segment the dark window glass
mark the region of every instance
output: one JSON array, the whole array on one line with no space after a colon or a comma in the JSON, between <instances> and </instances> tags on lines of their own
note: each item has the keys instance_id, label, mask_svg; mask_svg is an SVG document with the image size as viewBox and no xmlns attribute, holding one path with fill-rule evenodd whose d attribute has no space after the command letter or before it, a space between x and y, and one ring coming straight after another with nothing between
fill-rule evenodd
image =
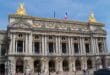
<instances>
[{"instance_id":1,"label":"dark window glass","mask_svg":"<svg viewBox=\"0 0 110 75\"><path fill-rule=\"evenodd\" d=\"M63 71L69 71L69 64L67 60L64 60L63 63Z\"/></svg>"},{"instance_id":2,"label":"dark window glass","mask_svg":"<svg viewBox=\"0 0 110 75\"><path fill-rule=\"evenodd\" d=\"M62 53L66 53L67 51L67 47L66 43L62 43Z\"/></svg>"},{"instance_id":3,"label":"dark window glass","mask_svg":"<svg viewBox=\"0 0 110 75\"><path fill-rule=\"evenodd\" d=\"M102 52L102 44L100 43L98 43L99 52Z\"/></svg>"},{"instance_id":4,"label":"dark window glass","mask_svg":"<svg viewBox=\"0 0 110 75\"><path fill-rule=\"evenodd\" d=\"M76 70L81 70L81 64L80 60L76 60L75 62Z\"/></svg>"},{"instance_id":5,"label":"dark window glass","mask_svg":"<svg viewBox=\"0 0 110 75\"><path fill-rule=\"evenodd\" d=\"M74 49L75 53L79 53L78 43L74 43Z\"/></svg>"},{"instance_id":6,"label":"dark window glass","mask_svg":"<svg viewBox=\"0 0 110 75\"><path fill-rule=\"evenodd\" d=\"M35 51L34 49L35 53L39 53L40 51L40 43L39 42L35 42L34 45L34 47Z\"/></svg>"},{"instance_id":7,"label":"dark window glass","mask_svg":"<svg viewBox=\"0 0 110 75\"><path fill-rule=\"evenodd\" d=\"M92 68L92 62L89 58L87 61L87 68L90 69Z\"/></svg>"},{"instance_id":8,"label":"dark window glass","mask_svg":"<svg viewBox=\"0 0 110 75\"><path fill-rule=\"evenodd\" d=\"M36 60L35 62L34 60L34 72L41 72L41 64L40 60Z\"/></svg>"},{"instance_id":9,"label":"dark window glass","mask_svg":"<svg viewBox=\"0 0 110 75\"><path fill-rule=\"evenodd\" d=\"M49 72L55 72L55 62L53 61L49 61Z\"/></svg>"},{"instance_id":10,"label":"dark window glass","mask_svg":"<svg viewBox=\"0 0 110 75\"><path fill-rule=\"evenodd\" d=\"M51 42L49 42L49 53L53 53L54 51L54 44Z\"/></svg>"},{"instance_id":11,"label":"dark window glass","mask_svg":"<svg viewBox=\"0 0 110 75\"><path fill-rule=\"evenodd\" d=\"M17 41L17 52L23 52L23 41Z\"/></svg>"},{"instance_id":12,"label":"dark window glass","mask_svg":"<svg viewBox=\"0 0 110 75\"><path fill-rule=\"evenodd\" d=\"M89 53L90 52L89 48L89 44L85 44L86 53Z\"/></svg>"},{"instance_id":13,"label":"dark window glass","mask_svg":"<svg viewBox=\"0 0 110 75\"><path fill-rule=\"evenodd\" d=\"M0 64L0 75L4 75L5 73L5 65L4 64Z\"/></svg>"},{"instance_id":14,"label":"dark window glass","mask_svg":"<svg viewBox=\"0 0 110 75\"><path fill-rule=\"evenodd\" d=\"M17 60L16 63L16 73L23 73L24 65L23 67L24 64L22 60Z\"/></svg>"},{"instance_id":15,"label":"dark window glass","mask_svg":"<svg viewBox=\"0 0 110 75\"><path fill-rule=\"evenodd\" d=\"M1 44L1 56L4 56L6 52L6 44Z\"/></svg>"}]
</instances>

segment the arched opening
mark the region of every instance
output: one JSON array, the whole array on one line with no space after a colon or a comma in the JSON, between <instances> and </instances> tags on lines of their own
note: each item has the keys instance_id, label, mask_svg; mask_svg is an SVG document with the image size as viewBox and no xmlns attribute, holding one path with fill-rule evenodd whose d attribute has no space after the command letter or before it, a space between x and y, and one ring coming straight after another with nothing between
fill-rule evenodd
<instances>
[{"instance_id":1,"label":"arched opening","mask_svg":"<svg viewBox=\"0 0 110 75\"><path fill-rule=\"evenodd\" d=\"M89 58L87 61L87 68L90 69L92 68L92 62Z\"/></svg>"},{"instance_id":2,"label":"arched opening","mask_svg":"<svg viewBox=\"0 0 110 75\"><path fill-rule=\"evenodd\" d=\"M63 64L62 62L63 66L63 71L69 71L69 64L67 60L63 60Z\"/></svg>"},{"instance_id":3,"label":"arched opening","mask_svg":"<svg viewBox=\"0 0 110 75\"><path fill-rule=\"evenodd\" d=\"M4 64L0 64L0 75L4 75L5 73L5 65Z\"/></svg>"},{"instance_id":4,"label":"arched opening","mask_svg":"<svg viewBox=\"0 0 110 75\"><path fill-rule=\"evenodd\" d=\"M75 62L76 70L81 70L81 63L79 59L78 58Z\"/></svg>"},{"instance_id":5,"label":"arched opening","mask_svg":"<svg viewBox=\"0 0 110 75\"><path fill-rule=\"evenodd\" d=\"M24 63L22 59L18 59L16 62L16 73L23 73L24 71Z\"/></svg>"},{"instance_id":6,"label":"arched opening","mask_svg":"<svg viewBox=\"0 0 110 75\"><path fill-rule=\"evenodd\" d=\"M55 72L55 61L51 60L49 62L49 72Z\"/></svg>"},{"instance_id":7,"label":"arched opening","mask_svg":"<svg viewBox=\"0 0 110 75\"><path fill-rule=\"evenodd\" d=\"M34 72L41 72L41 61L39 60L35 60L34 63Z\"/></svg>"}]
</instances>

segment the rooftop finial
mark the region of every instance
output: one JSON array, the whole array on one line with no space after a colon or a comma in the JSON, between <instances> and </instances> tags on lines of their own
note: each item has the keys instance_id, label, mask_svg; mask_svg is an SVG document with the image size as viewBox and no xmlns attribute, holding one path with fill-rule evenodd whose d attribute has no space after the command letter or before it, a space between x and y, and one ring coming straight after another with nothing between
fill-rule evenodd
<instances>
[{"instance_id":1,"label":"rooftop finial","mask_svg":"<svg viewBox=\"0 0 110 75\"><path fill-rule=\"evenodd\" d=\"M20 3L20 5L16 12L16 14L21 15L26 15L26 10L25 12L24 4L22 3Z\"/></svg>"},{"instance_id":2,"label":"rooftop finial","mask_svg":"<svg viewBox=\"0 0 110 75\"><path fill-rule=\"evenodd\" d=\"M89 22L96 22L96 20L94 16L94 13L92 11L89 17Z\"/></svg>"}]
</instances>

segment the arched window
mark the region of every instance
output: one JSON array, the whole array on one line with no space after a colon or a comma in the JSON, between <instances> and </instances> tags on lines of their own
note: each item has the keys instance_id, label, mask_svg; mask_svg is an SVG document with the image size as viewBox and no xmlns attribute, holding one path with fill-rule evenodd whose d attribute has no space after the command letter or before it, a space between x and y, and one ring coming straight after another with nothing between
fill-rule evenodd
<instances>
[{"instance_id":1,"label":"arched window","mask_svg":"<svg viewBox=\"0 0 110 75\"><path fill-rule=\"evenodd\" d=\"M81 63L79 59L78 58L75 62L76 70L81 70Z\"/></svg>"},{"instance_id":2,"label":"arched window","mask_svg":"<svg viewBox=\"0 0 110 75\"><path fill-rule=\"evenodd\" d=\"M16 73L23 73L24 65L24 63L22 59L18 59L16 62Z\"/></svg>"},{"instance_id":3,"label":"arched window","mask_svg":"<svg viewBox=\"0 0 110 75\"><path fill-rule=\"evenodd\" d=\"M51 60L49 62L49 72L55 72L55 61Z\"/></svg>"},{"instance_id":4,"label":"arched window","mask_svg":"<svg viewBox=\"0 0 110 75\"><path fill-rule=\"evenodd\" d=\"M87 68L90 69L92 68L92 62L89 58L87 61Z\"/></svg>"},{"instance_id":5,"label":"arched window","mask_svg":"<svg viewBox=\"0 0 110 75\"><path fill-rule=\"evenodd\" d=\"M5 75L5 65L4 64L0 64L0 75Z\"/></svg>"},{"instance_id":6,"label":"arched window","mask_svg":"<svg viewBox=\"0 0 110 75\"><path fill-rule=\"evenodd\" d=\"M41 61L39 60L35 60L34 63L34 72L41 72Z\"/></svg>"},{"instance_id":7,"label":"arched window","mask_svg":"<svg viewBox=\"0 0 110 75\"><path fill-rule=\"evenodd\" d=\"M69 64L67 60L63 60L63 71L69 71Z\"/></svg>"}]
</instances>

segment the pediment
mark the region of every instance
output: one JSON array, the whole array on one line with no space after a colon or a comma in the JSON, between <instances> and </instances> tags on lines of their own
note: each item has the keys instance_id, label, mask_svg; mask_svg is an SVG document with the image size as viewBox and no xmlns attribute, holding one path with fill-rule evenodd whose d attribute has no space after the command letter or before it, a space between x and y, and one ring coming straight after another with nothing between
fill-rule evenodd
<instances>
[{"instance_id":1,"label":"pediment","mask_svg":"<svg viewBox=\"0 0 110 75\"><path fill-rule=\"evenodd\" d=\"M9 27L18 28L32 28L31 24L26 21L22 20L18 20L13 22L9 25Z\"/></svg>"}]
</instances>

